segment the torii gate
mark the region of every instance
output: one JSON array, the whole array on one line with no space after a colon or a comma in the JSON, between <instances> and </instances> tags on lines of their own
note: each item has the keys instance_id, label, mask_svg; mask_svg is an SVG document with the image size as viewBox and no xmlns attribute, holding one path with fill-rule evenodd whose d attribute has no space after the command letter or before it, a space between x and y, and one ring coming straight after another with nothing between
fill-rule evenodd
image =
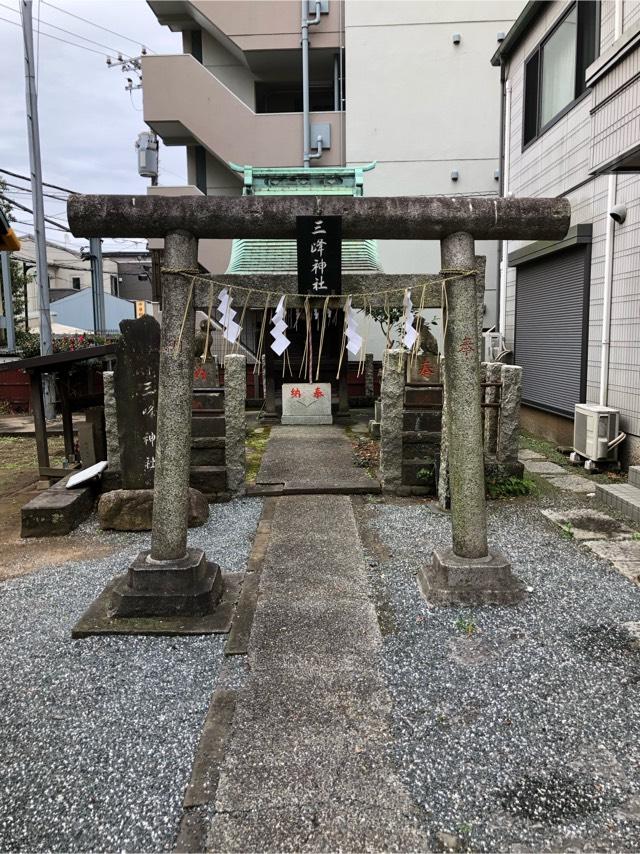
<instances>
[{"instance_id":1,"label":"torii gate","mask_svg":"<svg viewBox=\"0 0 640 854\"><path fill-rule=\"evenodd\" d=\"M393 197L386 198L338 196L241 197L71 196L68 202L68 221L75 237L164 238L163 306L151 552L142 552L130 568L128 586L116 611L122 616L198 615L215 606L214 589L220 590L219 568L208 562L202 550L186 548L190 454L194 305L207 305L206 284L195 288L192 300L188 277L174 271L196 271L199 238L296 238L296 216L341 216L343 238L440 240L442 271L448 271L447 318L444 346L453 548L435 555L422 574L422 588L433 602L512 603L521 597L522 589L511 573L508 560L488 549L486 517L475 277L469 274L455 279L455 272L472 271L475 263L474 240L559 240L567 233L571 211L567 198ZM345 294L379 289L379 276L366 274L342 280ZM251 287L296 292L295 276L262 277ZM416 287L416 277L385 276L385 287ZM427 305L440 305L440 286L432 282Z\"/></svg>"}]
</instances>

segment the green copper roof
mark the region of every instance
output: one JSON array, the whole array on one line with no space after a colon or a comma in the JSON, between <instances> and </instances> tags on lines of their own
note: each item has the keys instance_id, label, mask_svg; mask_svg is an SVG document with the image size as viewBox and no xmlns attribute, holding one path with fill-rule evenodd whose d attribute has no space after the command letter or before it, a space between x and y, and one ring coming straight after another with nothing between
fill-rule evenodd
<instances>
[{"instance_id":1,"label":"green copper roof","mask_svg":"<svg viewBox=\"0 0 640 854\"><path fill-rule=\"evenodd\" d=\"M267 273L297 273L297 249L296 240L237 239L233 241L230 261L226 272L232 274ZM381 272L382 268L378 256L376 240L343 240L342 245L342 269L343 273Z\"/></svg>"},{"instance_id":2,"label":"green copper roof","mask_svg":"<svg viewBox=\"0 0 640 854\"><path fill-rule=\"evenodd\" d=\"M283 168L242 166L230 163L231 169L243 173L244 180L243 195L340 195L363 196L364 172L372 170L376 164L344 167L299 167ZM297 249L295 240L234 239L230 261L226 272L232 274L271 273L297 273ZM376 240L343 240L342 245L342 272L382 272Z\"/></svg>"}]
</instances>

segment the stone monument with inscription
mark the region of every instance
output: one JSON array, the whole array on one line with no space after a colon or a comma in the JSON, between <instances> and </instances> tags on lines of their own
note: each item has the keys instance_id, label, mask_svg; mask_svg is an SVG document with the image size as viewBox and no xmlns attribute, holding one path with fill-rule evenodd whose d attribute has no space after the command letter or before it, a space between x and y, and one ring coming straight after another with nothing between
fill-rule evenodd
<instances>
[{"instance_id":1,"label":"stone monument with inscription","mask_svg":"<svg viewBox=\"0 0 640 854\"><path fill-rule=\"evenodd\" d=\"M127 489L147 489L153 486L154 479L160 344L160 326L154 318L147 314L135 320L123 320L120 324L121 336L118 342L117 361L113 378L113 387L116 402L122 488Z\"/></svg>"},{"instance_id":2,"label":"stone monument with inscription","mask_svg":"<svg viewBox=\"0 0 640 854\"><path fill-rule=\"evenodd\" d=\"M291 383L282 385L282 416L281 423L285 425L321 425L332 424L331 403L331 383Z\"/></svg>"}]
</instances>

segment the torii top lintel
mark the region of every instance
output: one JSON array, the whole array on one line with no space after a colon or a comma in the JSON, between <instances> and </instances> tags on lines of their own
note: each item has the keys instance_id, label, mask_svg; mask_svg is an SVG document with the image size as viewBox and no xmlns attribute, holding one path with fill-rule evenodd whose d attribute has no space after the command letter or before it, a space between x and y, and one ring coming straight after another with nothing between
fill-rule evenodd
<instances>
[{"instance_id":1,"label":"torii top lintel","mask_svg":"<svg viewBox=\"0 0 640 854\"><path fill-rule=\"evenodd\" d=\"M296 238L296 216L341 216L344 239L413 239L438 240L457 232L467 232L477 239L559 240L566 235L570 222L571 207L567 198L503 198L452 196L357 197L347 196L262 196L228 197L218 196L72 195L67 202L68 220L72 233L78 237L160 238L174 231L185 231L198 238Z\"/></svg>"}]
</instances>

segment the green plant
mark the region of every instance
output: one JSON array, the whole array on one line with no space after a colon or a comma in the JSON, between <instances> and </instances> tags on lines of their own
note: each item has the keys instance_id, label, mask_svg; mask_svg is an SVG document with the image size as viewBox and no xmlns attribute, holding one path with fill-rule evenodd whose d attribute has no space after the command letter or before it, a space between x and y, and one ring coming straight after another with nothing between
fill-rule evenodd
<instances>
[{"instance_id":1,"label":"green plant","mask_svg":"<svg viewBox=\"0 0 640 854\"><path fill-rule=\"evenodd\" d=\"M520 478L513 476L503 478L487 480L486 487L487 494L493 499L528 495L535 491L536 486L533 480L526 477Z\"/></svg>"},{"instance_id":2,"label":"green plant","mask_svg":"<svg viewBox=\"0 0 640 854\"><path fill-rule=\"evenodd\" d=\"M640 532L634 532L632 536L632 539L637 541L640 540Z\"/></svg>"},{"instance_id":3,"label":"green plant","mask_svg":"<svg viewBox=\"0 0 640 854\"><path fill-rule=\"evenodd\" d=\"M473 619L460 616L455 622L455 626L459 631L469 635L473 634L476 630L476 625Z\"/></svg>"},{"instance_id":4,"label":"green plant","mask_svg":"<svg viewBox=\"0 0 640 854\"><path fill-rule=\"evenodd\" d=\"M463 822L458 825L457 829L459 834L464 837L470 837L473 827L469 822Z\"/></svg>"},{"instance_id":5,"label":"green plant","mask_svg":"<svg viewBox=\"0 0 640 854\"><path fill-rule=\"evenodd\" d=\"M433 464L420 468L417 472L417 476L418 480L425 481L430 481L434 478L435 468Z\"/></svg>"},{"instance_id":6,"label":"green plant","mask_svg":"<svg viewBox=\"0 0 640 854\"><path fill-rule=\"evenodd\" d=\"M570 539L574 537L574 530L571 521L561 525L561 530L562 534L565 538Z\"/></svg>"}]
</instances>

